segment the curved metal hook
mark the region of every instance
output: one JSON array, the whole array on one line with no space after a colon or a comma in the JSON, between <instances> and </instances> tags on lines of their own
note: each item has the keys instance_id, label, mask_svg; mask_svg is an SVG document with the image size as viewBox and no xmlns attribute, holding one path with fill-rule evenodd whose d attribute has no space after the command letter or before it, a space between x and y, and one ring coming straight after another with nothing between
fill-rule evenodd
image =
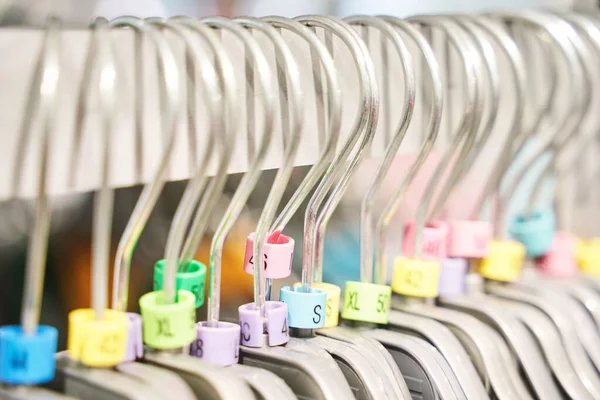
<instances>
[{"instance_id":1,"label":"curved metal hook","mask_svg":"<svg viewBox=\"0 0 600 400\"><path fill-rule=\"evenodd\" d=\"M174 17L173 20L198 34L205 42L215 56L215 63L223 97L225 135L219 135L218 148L219 154L216 173L201 200L198 210L206 210L202 212L198 211L189 231L199 230L198 236L202 237L206 228L207 220L209 215L217 204L227 178L227 168L233 154L232 148L239 129L237 116L238 102L236 94L237 89L233 66L226 52L213 33L211 28L190 17ZM187 252L183 250L180 259L180 265L184 266L191 260L195 253L195 248L190 248ZM211 308L211 302L219 303L219 293L214 294L209 283L208 307ZM217 279L217 286L220 286L220 274L211 273L211 279Z\"/></svg>"},{"instance_id":2,"label":"curved metal hook","mask_svg":"<svg viewBox=\"0 0 600 400\"><path fill-rule=\"evenodd\" d=\"M579 61L572 45L567 35L564 35L560 26L556 25L559 21L553 21L545 16L528 11L519 13L502 13L494 14L494 16L506 22L519 23L526 24L544 32L546 37L554 44L551 49L556 58L562 57L568 66L570 72L568 86L573 88L580 88L580 80L575 78L576 71L580 71ZM557 127L548 138L519 170L516 172L514 180L510 183L506 191L500 197L500 202L504 205L503 214L498 217L501 224L506 218L506 214L508 211L508 202L512 195L516 190L524 175L534 164L540 157L548 151L553 149L557 142L560 132L564 131L569 125L572 114L578 114L575 110L577 103L571 102L561 117L555 119L552 125ZM552 100L556 95L556 89L553 84ZM544 115L549 114L551 110L544 110ZM562 20L563 28L566 23ZM504 170L503 178L506 173Z\"/></svg>"},{"instance_id":3,"label":"curved metal hook","mask_svg":"<svg viewBox=\"0 0 600 400\"><path fill-rule=\"evenodd\" d=\"M382 40L384 36L391 41L401 60L404 83L404 103L400 112L401 116L397 126L395 134L387 147L382 161L373 177L361 204L360 236L361 250L361 282L371 282L373 278L373 220L372 209L377 193L382 187L383 181L400 146L407 132L413 115L416 87L416 81L412 63L412 58L403 38L392 26L377 18L365 16L353 16L344 19L348 24L376 28L381 32ZM389 118L390 114L384 117ZM389 86L389 82L384 84Z\"/></svg>"},{"instance_id":4,"label":"curved metal hook","mask_svg":"<svg viewBox=\"0 0 600 400\"><path fill-rule=\"evenodd\" d=\"M338 82L334 62L326 47L314 32L299 22L288 18L273 16L268 16L261 18L270 23L276 28L282 28L293 32L308 42L314 55L313 69L319 68L316 62L320 63L324 70L327 90L327 139L323 149L316 162L310 169L305 177L275 220L271 227L271 232L282 231L328 167L329 162L334 156L340 132L342 112L341 90ZM317 94L322 105L325 105L321 95Z\"/></svg>"},{"instance_id":5,"label":"curved metal hook","mask_svg":"<svg viewBox=\"0 0 600 400\"><path fill-rule=\"evenodd\" d=\"M452 190L466 174L468 170L482 153L482 150L490 137L497 119L500 96L500 79L495 51L491 44L491 42L484 37L485 32L480 27L469 20L455 17L454 19L464 30L469 35L481 56L484 65L487 72L487 77L484 81L488 83L488 98L481 107L489 109L487 113L482 108L482 116L479 122L479 133L476 134L478 138L469 152L465 155L465 160L461 163L453 177L449 178L446 184L448 196ZM446 199L443 195L440 195L429 216L428 220L434 219L438 217ZM486 103L490 107L483 107Z\"/></svg>"},{"instance_id":6,"label":"curved metal hook","mask_svg":"<svg viewBox=\"0 0 600 400\"><path fill-rule=\"evenodd\" d=\"M40 50L27 100L25 113L20 130L18 149L23 151L16 155L12 186L14 196L18 193L22 180L24 157L28 143L32 135L33 116L37 107L39 116L43 122L40 141L39 156L40 168L37 184L35 218L27 251L25 275L25 282L21 313L21 323L23 331L26 335L34 334L37 330L40 315L51 214L48 199L47 187L48 173L49 146L50 136L55 128L54 123L57 110L57 93L59 89L60 69L60 43L59 24L56 19L50 19L47 24L42 46Z\"/></svg>"},{"instance_id":7,"label":"curved metal hook","mask_svg":"<svg viewBox=\"0 0 600 400\"><path fill-rule=\"evenodd\" d=\"M580 112L570 116L571 123L565 135L557 139L553 144L554 150L549 161L538 177L532 190L528 205L528 214L532 213L543 188L543 184L546 180L557 168L558 159L574 138L581 134L581 126L592 109L592 81L591 77L596 66L589 56L589 52L586 46L577 33L574 28L563 20L561 20L566 30L579 59L581 68L577 71L577 77L581 77L583 82L581 84L582 92L574 91L580 94ZM555 185L555 196L559 195L557 188L560 184Z\"/></svg>"},{"instance_id":8,"label":"curved metal hook","mask_svg":"<svg viewBox=\"0 0 600 400\"><path fill-rule=\"evenodd\" d=\"M480 92L481 88L477 81L480 73L480 57L473 45L464 45L470 44L470 40L462 30L454 23L446 18L430 17L415 17L410 20L420 24L433 27L437 26L445 31L449 39L458 50L464 66L466 93L465 110L457 129L457 133L453 135L453 141L439 162L428 184L418 209L415 226L415 240L413 253L415 258L421 258L422 234L425 223L427 210L431 202L436 187L452 157L458 149L463 142L458 161L454 164L450 175L440 197L445 199L449 193L451 188L449 184L453 179L453 175L460 171L460 159L464 159L474 144L480 120L480 111L482 107Z\"/></svg>"},{"instance_id":9,"label":"curved metal hook","mask_svg":"<svg viewBox=\"0 0 600 400\"><path fill-rule=\"evenodd\" d=\"M93 32L87 58L90 62L85 62L90 71L84 71L81 91L78 105L76 115L76 127L82 129L88 102L93 80L97 79L103 139L102 152L101 187L96 193L94 199L93 224L92 293L92 305L97 319L101 320L108 305L108 282L114 199L114 190L109 186L110 168L110 157L116 106L116 70L114 49L111 40L107 36L107 19L99 18L92 23ZM99 59L99 69L97 75L93 77L94 59ZM78 148L74 153L79 153Z\"/></svg>"},{"instance_id":10,"label":"curved metal hook","mask_svg":"<svg viewBox=\"0 0 600 400\"><path fill-rule=\"evenodd\" d=\"M315 93L317 100L317 131L326 135L326 142L317 160L312 166L289 200L271 226L270 232L282 232L285 227L325 171L329 162L333 156L337 145L341 126L341 91L338 84L334 62L326 47L312 30L297 21L282 17L271 16L261 18L272 24L275 28L288 30L304 39L310 47L315 88ZM267 300L270 296L271 280L267 279ZM321 65L324 69L326 84L321 79ZM327 87L327 104L323 99ZM323 111L326 107L327 113L327 124Z\"/></svg>"},{"instance_id":11,"label":"curved metal hook","mask_svg":"<svg viewBox=\"0 0 600 400\"><path fill-rule=\"evenodd\" d=\"M264 114L264 118L260 127L261 139L258 150L251 161L248 169L236 191L213 239L211 247L211 254L217 254L213 249L217 242L221 245L221 250L227 233L237 218L258 180L262 171L261 166L270 144L273 132L274 116L273 90L270 80L266 78L270 72L270 68L264 55L255 39L240 25L228 19L219 17L212 17L199 20L199 22L213 28L220 28L232 33L243 42L247 50L248 55L252 57L253 63L250 68L252 75L246 77L250 85L253 85L254 65L258 71L259 97ZM188 235L181 258L190 259L195 253L206 230L210 209L203 208L204 213L198 212ZM219 251L218 267L215 263L217 269L213 269L213 260L210 260L211 276L220 276L220 253ZM209 296L213 297L215 288L211 278ZM253 139L254 126L248 126L249 137Z\"/></svg>"},{"instance_id":12,"label":"curved metal hook","mask_svg":"<svg viewBox=\"0 0 600 400\"><path fill-rule=\"evenodd\" d=\"M164 78L159 81L166 99L161 106L161 129L169 133L168 139L159 164L152 181L144 187L119 242L115 259L115 265L113 287L113 309L120 311L127 311L129 274L133 253L140 236L156 203L164 185L169 164L177 135L177 122L182 93L180 75L174 56L166 40L144 21L134 17L119 17L109 22L110 27L129 27L146 34L151 38L155 45L159 54L158 61L159 74Z\"/></svg>"},{"instance_id":13,"label":"curved metal hook","mask_svg":"<svg viewBox=\"0 0 600 400\"><path fill-rule=\"evenodd\" d=\"M225 128L224 113L226 97L221 95L216 71L214 67L200 45L191 35L189 30L181 25L162 18L148 18L147 22L160 28L171 31L184 42L186 50L186 56L195 66L193 71L187 71L188 75L195 76L196 70L200 72L201 79L200 81L207 111L207 117L209 122L208 139L201 161L185 189L174 216L170 228L165 251L165 262L163 287L165 304L169 304L174 302L176 298L176 275L178 264L188 263L190 260L177 260L182 247L186 231L194 212L197 203L208 180L206 172L213 153L216 137L221 136L220 141L226 140L229 135L217 135ZM196 118L195 101L188 101L188 114L193 122L187 127L192 129L196 127ZM187 96L195 99L196 93L194 80L190 78L189 83L194 87L186 89ZM214 35L211 31L207 36ZM217 38L212 38L215 42Z\"/></svg>"},{"instance_id":14,"label":"curved metal hook","mask_svg":"<svg viewBox=\"0 0 600 400\"><path fill-rule=\"evenodd\" d=\"M505 31L495 24L491 18L482 16L470 17L465 16L487 33L490 38L496 43L505 56L509 63L515 93L514 102L514 112L511 119L512 123L507 132L506 138L502 147L498 158L486 182L484 189L474 207L471 218L478 219L484 204L499 188L502 176L508 167L514 142L520 142L529 136L529 129L523 129L523 123L526 87L526 74L524 62L517 45ZM494 214L495 218L493 225L497 233L500 226L497 216L501 214L502 205L499 201ZM537 120L542 120L540 116Z\"/></svg>"},{"instance_id":15,"label":"curved metal hook","mask_svg":"<svg viewBox=\"0 0 600 400\"><path fill-rule=\"evenodd\" d=\"M281 113L282 131L285 145L284 146L283 164L278 171L258 221L254 239L253 251L254 263L254 299L255 307L260 310L261 316L265 316L264 302L266 297L266 291L263 265L264 259L263 249L269 232L269 228L273 221L278 207L292 172L294 162L302 132L304 111L299 69L290 49L276 29L268 23L255 18L246 17L233 20L246 28L255 29L265 34L274 43L277 61L277 75L279 83L280 93L285 100L281 106Z\"/></svg>"},{"instance_id":16,"label":"curved metal hook","mask_svg":"<svg viewBox=\"0 0 600 400\"><path fill-rule=\"evenodd\" d=\"M238 24L225 18L215 17L202 19L197 22L190 18L177 18L189 24L203 24L208 27L223 29L233 34L244 43L248 55L253 62L250 68L251 76L245 76L249 83L253 86L255 64L258 70L259 98L264 115L260 128L261 140L258 150L251 161L248 169L231 200L227 210L214 235L211 244L209 266L210 274L208 304L209 314L208 319L211 323L218 321L220 298L221 256L224 242L234 223L237 219L260 176L262 163L267 153L273 133L274 117L273 90L270 80L266 77L270 74L270 68L264 55L257 42L248 31ZM204 235L210 214L210 209L206 207L202 211L198 211L185 243L182 258L192 257ZM254 126L248 126L248 136L253 138ZM254 101L254 97L248 97L252 94L247 91L248 101ZM217 198L211 203L214 205ZM231 152L231 148L226 150Z\"/></svg>"},{"instance_id":17,"label":"curved metal hook","mask_svg":"<svg viewBox=\"0 0 600 400\"><path fill-rule=\"evenodd\" d=\"M600 59L600 27L597 25L600 23L597 19L593 20L591 16L572 13L560 15L584 33L584 35L596 54L596 59ZM557 176L565 176L572 172L577 164L576 162L585 151L592 145L593 141L598 139L597 133L600 122L600 117L597 122L589 128L589 133L582 138L579 144L579 148L573 152L574 156L572 159L567 161L558 167ZM578 179L576 185L587 185L592 183L583 179ZM594 178L599 174L595 168L589 176ZM596 79L592 79L592 84L597 87L599 83ZM597 89L591 88L592 94L597 93ZM585 190L586 196L591 192L589 190ZM590 103L595 104L592 100Z\"/></svg>"},{"instance_id":18,"label":"curved metal hook","mask_svg":"<svg viewBox=\"0 0 600 400\"><path fill-rule=\"evenodd\" d=\"M324 233L328 220L342 197L349 182L350 177L361 159L364 151L370 144L375 133L378 114L378 90L374 72L374 67L365 44L354 30L347 25L330 17L310 15L297 17L297 21L309 26L322 28L331 32L344 42L351 54L358 71L359 79L361 103L360 112L354 121L349 139L345 143L341 152L337 154L310 200L305 213L305 226L303 248L302 273L302 290L308 292L313 280L321 281L321 256L324 240ZM348 159L359 138L361 139L352 157ZM322 211L317 210L325 202ZM327 199L327 194L331 189L331 194Z\"/></svg>"},{"instance_id":19,"label":"curved metal hook","mask_svg":"<svg viewBox=\"0 0 600 400\"><path fill-rule=\"evenodd\" d=\"M588 89L584 91L582 103L584 107L581 118L573 128L573 136L579 136L576 141L571 140L569 144L565 144L566 147L574 148L573 156L562 163L552 161L553 168L547 172L546 176L553 172L556 172L557 183L553 194L557 197L557 203L560 204L561 193L560 189L562 179L572 170L580 156L593 140L597 139L599 119L592 113L594 103L593 96L597 91L599 83L597 79L593 79L593 70L600 54L600 28L590 20L582 16L573 14L558 15L563 20L570 24L575 30L579 43L574 43L583 67L585 80L584 86ZM585 122L595 117L597 122L585 130ZM540 178L534 190L537 189L536 196L539 192L543 178ZM565 224L564 218L559 218L559 227ZM591 58L594 53L596 58ZM561 153L565 152L564 148Z\"/></svg>"},{"instance_id":20,"label":"curved metal hook","mask_svg":"<svg viewBox=\"0 0 600 400\"><path fill-rule=\"evenodd\" d=\"M443 91L439 65L431 47L423 34L408 22L395 17L379 16L383 20L412 39L422 54L427 65L427 71L430 80L432 105L427 126L427 133L422 146L416 159L384 208L377 221L375 229L377 234L375 242L375 283L386 284L386 265L387 229L400 204L406 191L414 179L432 149L437 138L441 122L443 106Z\"/></svg>"}]
</instances>

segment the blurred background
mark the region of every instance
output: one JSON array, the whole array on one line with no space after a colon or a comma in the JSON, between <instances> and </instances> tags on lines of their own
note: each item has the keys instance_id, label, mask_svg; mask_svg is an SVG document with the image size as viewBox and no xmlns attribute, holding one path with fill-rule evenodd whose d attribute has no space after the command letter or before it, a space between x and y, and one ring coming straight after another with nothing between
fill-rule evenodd
<instances>
[{"instance_id":1,"label":"blurred background","mask_svg":"<svg viewBox=\"0 0 600 400\"><path fill-rule=\"evenodd\" d=\"M427 13L470 12L502 8L553 7L595 7L595 1L545 0L368 0L315 0L301 1L271 0L206 1L200 0L84 0L20 1L0 0L0 12L3 25L39 25L50 15L57 15L68 25L81 26L96 16L111 18L121 15L134 15L139 17L185 15L196 17L215 15L231 16L242 15L264 16L273 14L291 17L304 14L328 14L338 16L357 14L386 14L404 16ZM56 326L62 334L60 347L65 347L66 319L69 310L90 306L90 284L92 195L81 193L60 196L52 200L53 214L41 323ZM32 202L11 199L0 204L0 325L18 323L19 319L28 233L33 219ZM357 210L369 176L377 164L368 161L362 166L328 230L324 263L324 280L339 284L346 280L358 278L358 225ZM239 305L252 300L252 278L242 270L246 235L253 230L276 172L266 170L246 209L227 241L223 257L222 300L222 319L235 316ZM133 260L130 285L130 311L137 311L137 298L152 288L153 264L162 257L171 219L185 187L184 180L167 184L136 249ZM113 252L141 190L140 186L117 189L113 229ZM285 232L296 239L296 254L300 256L304 210L300 209ZM308 167L296 167L282 203L284 204L307 172ZM224 210L240 179L240 175L231 175L222 203ZM209 234L201 245L196 258L208 265ZM299 280L300 257L295 256L294 276L272 289L277 294L279 285ZM399 226L412 213L416 204L408 202L398 217ZM210 229L215 229L223 212L216 213ZM415 187L408 197L417 200L421 188ZM396 167L399 172L406 164L406 159L398 158ZM204 306L198 310L198 320L206 319L206 311Z\"/></svg>"}]
</instances>

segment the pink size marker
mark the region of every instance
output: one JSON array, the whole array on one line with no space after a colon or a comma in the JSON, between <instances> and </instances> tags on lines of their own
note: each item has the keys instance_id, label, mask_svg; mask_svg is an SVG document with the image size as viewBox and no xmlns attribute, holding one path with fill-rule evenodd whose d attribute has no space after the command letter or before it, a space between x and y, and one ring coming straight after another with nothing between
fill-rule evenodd
<instances>
[{"instance_id":1,"label":"pink size marker","mask_svg":"<svg viewBox=\"0 0 600 400\"><path fill-rule=\"evenodd\" d=\"M442 221L435 221L426 225L423 230L422 245L422 259L427 260L442 261L447 255L448 225ZM413 253L415 237L415 223L411 222L406 226L404 235L403 252L405 256L412 257Z\"/></svg>"},{"instance_id":2,"label":"pink size marker","mask_svg":"<svg viewBox=\"0 0 600 400\"><path fill-rule=\"evenodd\" d=\"M537 265L539 269L549 276L565 278L574 276L578 272L578 267L576 262L575 255L577 240L575 236L569 233L563 232L558 232L554 234L551 246L545 255L539 258Z\"/></svg>"},{"instance_id":3,"label":"pink size marker","mask_svg":"<svg viewBox=\"0 0 600 400\"><path fill-rule=\"evenodd\" d=\"M294 239L288 236L281 234L281 231L275 231L267 238L267 242L264 245L264 269L265 277L271 279L279 279L288 277L291 273L292 267L294 247ZM244 267L245 272L254 275L254 269L253 250L254 242L254 232L247 236L246 246L245 250Z\"/></svg>"}]
</instances>

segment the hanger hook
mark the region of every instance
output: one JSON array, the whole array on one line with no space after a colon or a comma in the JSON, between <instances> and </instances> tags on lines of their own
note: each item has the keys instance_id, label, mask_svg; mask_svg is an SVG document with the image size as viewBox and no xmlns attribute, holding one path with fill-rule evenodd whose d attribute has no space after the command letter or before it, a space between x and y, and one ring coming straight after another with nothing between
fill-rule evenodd
<instances>
[{"instance_id":1,"label":"hanger hook","mask_svg":"<svg viewBox=\"0 0 600 400\"><path fill-rule=\"evenodd\" d=\"M21 323L23 331L26 335L31 335L37 332L41 307L46 259L51 216L47 190L50 138L55 128L55 118L57 111L57 100L60 77L60 42L59 21L51 17L47 22L42 46L36 64L33 78L26 105L25 116L33 116L37 107L37 113L43 124L41 132L39 155L40 168L37 183L35 218L27 251L25 275L25 285L22 304L21 317ZM22 180L24 156L27 149L27 144L32 136L32 121L22 120L20 140L22 144L18 147L23 150L23 154L17 154L12 185L14 196L19 192Z\"/></svg>"},{"instance_id":2,"label":"hanger hook","mask_svg":"<svg viewBox=\"0 0 600 400\"><path fill-rule=\"evenodd\" d=\"M453 22L445 18L421 16L409 18L420 25L440 28L446 32L448 38L457 49L464 67L466 94L464 112L455 133L451 144L442 157L428 183L418 208L415 226L415 237L413 254L415 258L421 258L422 234L426 219L426 214L433 197L434 191L452 157L463 143L458 159L451 170L447 183L451 183L454 175L460 170L460 165L474 144L480 120L480 112L482 108L481 87L478 82L481 59L470 40L460 28ZM451 190L451 185L446 184L439 196L445 199Z\"/></svg>"},{"instance_id":3,"label":"hanger hook","mask_svg":"<svg viewBox=\"0 0 600 400\"><path fill-rule=\"evenodd\" d=\"M355 31L345 23L336 20L330 17L312 15L297 17L296 20L308 26L319 27L331 32L344 42L351 54L358 71L361 103L360 112L354 121L349 138L346 142L341 152L337 154L310 200L305 213L302 270L302 292L309 292L313 280L320 281L322 269L319 267L322 262L321 251L324 239L323 234L328 220L342 197L349 182L350 177L361 159L365 149L369 147L375 133L377 121L379 104L379 94L372 61L367 48ZM355 155L349 157L353 149ZM318 210L324 202L323 210ZM359 139L358 147L354 150ZM331 195L327 196L331 189Z\"/></svg>"},{"instance_id":4,"label":"hanger hook","mask_svg":"<svg viewBox=\"0 0 600 400\"><path fill-rule=\"evenodd\" d=\"M208 180L206 174L210 160L214 152L215 139L219 136L221 141L227 140L228 135L218 135L224 128L224 120L223 103L225 99L221 94L216 70L203 49L191 34L190 30L179 24L163 18L152 18L145 21L161 28L172 32L185 43L186 55L194 66L192 71L187 71L188 77L194 76L198 70L201 77L200 81L208 119L210 121L207 135L208 139L201 161L185 189L174 216L170 227L165 250L164 283L163 281L164 300L167 305L176 301L176 276L178 265L187 264L191 260L177 260L183 244L187 228L193 215L198 201L202 194ZM188 101L188 106L194 105L194 109L188 109L188 114L193 122L189 125L195 129L196 112L195 101ZM189 99L196 96L195 83L191 78L188 84L195 86L186 90ZM214 35L211 31L209 35Z\"/></svg>"},{"instance_id":5,"label":"hanger hook","mask_svg":"<svg viewBox=\"0 0 600 400\"><path fill-rule=\"evenodd\" d=\"M472 219L478 219L487 199L497 191L503 174L509 165L510 155L515 143L529 136L529 130L524 128L523 122L526 91L526 74L524 61L516 44L507 33L502 29L490 18L486 16L470 17L463 17L468 18L486 32L491 39L497 44L509 63L515 93L514 102L514 111L511 119L512 123L508 130L498 158L487 179L482 192L476 203L471 216ZM497 219L501 205L497 203L493 225L496 230L499 226Z\"/></svg>"},{"instance_id":6,"label":"hanger hook","mask_svg":"<svg viewBox=\"0 0 600 400\"><path fill-rule=\"evenodd\" d=\"M173 54L165 38L143 20L133 17L119 17L110 21L109 25L114 28L129 27L145 34L153 41L158 52L158 65L159 73L162 77L159 81L166 98L161 105L161 124L160 129L168 133L168 139L159 164L151 182L144 186L119 242L115 259L113 290L113 309L120 311L127 311L129 276L133 252L164 185L177 134L177 124L182 98L182 84L178 67Z\"/></svg>"},{"instance_id":7,"label":"hanger hook","mask_svg":"<svg viewBox=\"0 0 600 400\"><path fill-rule=\"evenodd\" d=\"M431 95L431 108L427 128L427 133L423 144L416 159L384 208L376 223L375 229L377 236L375 242L375 284L386 284L386 266L387 230L407 190L431 151L439 133L443 108L443 89L439 65L430 45L422 33L408 22L395 17L379 16L383 20L412 39L422 54L427 68L427 72L430 83ZM365 275L370 272L365 271Z\"/></svg>"},{"instance_id":8,"label":"hanger hook","mask_svg":"<svg viewBox=\"0 0 600 400\"><path fill-rule=\"evenodd\" d=\"M583 90L581 94L582 111L578 120L574 123L572 132L564 140L560 148L560 154L565 154L567 147L576 149L568 160L559 164L557 151L552 162L548 163L534 187L531 202L535 204L534 196L539 198L542 188L542 183L552 172L556 173L557 182L554 189L554 194L556 198L559 228L565 228L565 220L561 216L560 209L562 195L561 186L561 181L576 163L577 159L584 153L586 147L597 135L597 123L590 128L585 128L585 121L596 116L592 113L594 103L593 96L597 91L598 85L597 79L593 79L597 59L592 57L593 52L597 55L600 48L600 29L594 24L585 18L572 15L558 15L559 18L569 24L573 28L571 37L575 49L579 57L583 71Z\"/></svg>"},{"instance_id":9,"label":"hanger hook","mask_svg":"<svg viewBox=\"0 0 600 400\"><path fill-rule=\"evenodd\" d=\"M562 14L563 18L583 32L589 44L593 49L597 60L600 56L600 27L586 15L582 15L573 13ZM598 130L598 124L600 124L600 118L597 118L597 122L588 128L588 132L580 141L579 146L573 153L573 157L561 165L556 175L564 176L572 172L577 165L577 161L593 143L598 138L597 134ZM590 92L593 94L598 92L597 88L600 83L597 79L591 79L591 83ZM578 180L576 185L589 184L584 180ZM597 176L596 172L591 174L592 177ZM593 101L590 101L590 104L597 104ZM555 189L558 194L559 188Z\"/></svg>"},{"instance_id":10,"label":"hanger hook","mask_svg":"<svg viewBox=\"0 0 600 400\"><path fill-rule=\"evenodd\" d=\"M114 190L110 186L110 158L114 129L114 124L116 109L116 70L114 52L114 48L110 39L107 34L107 27L108 21L104 18L96 18L92 24L92 36L86 59L86 63L79 95L75 119L76 133L81 137L87 107L92 91L93 85L97 84L100 109L99 110L102 132L101 160L102 164L100 189L94 195L92 262L92 307L97 320L102 320L108 305L108 282L113 214L114 204ZM74 153L80 153L80 147L76 146ZM81 156L75 155L72 159L78 161ZM76 170L78 163L71 166Z\"/></svg>"},{"instance_id":11,"label":"hanger hook","mask_svg":"<svg viewBox=\"0 0 600 400\"><path fill-rule=\"evenodd\" d=\"M396 29L384 21L375 17L363 16L345 17L345 21L352 25L376 28L381 34L382 46L386 46L388 41L391 41L400 58L404 85L403 92L403 103L395 133L388 145L382 161L379 165L362 200L361 207L360 229L361 257L361 282L372 282L373 276L373 220L372 209L377 193L381 189L384 179L388 172L394 158L408 130L414 110L416 87L416 81L411 54L405 44L404 40ZM390 86L390 81L384 81L381 86L383 91ZM387 119L392 115L385 115ZM384 76L389 77L386 73Z\"/></svg>"},{"instance_id":12,"label":"hanger hook","mask_svg":"<svg viewBox=\"0 0 600 400\"><path fill-rule=\"evenodd\" d=\"M475 137L479 138L474 142L472 149L465 155L464 161L460 162L460 166L453 170L451 177L447 180L446 187L443 191L447 196L440 195L428 218L430 220L438 218L444 204L451 192L452 188L456 186L483 152L483 148L488 141L491 135L497 119L500 100L500 79L496 54L491 42L485 38L486 32L473 22L473 18L468 18L454 17L454 19L472 40L475 47L481 57L482 62L485 68L487 79L481 77L481 81L487 82L488 90L483 92L487 94L487 99L481 105L481 116L479 120L479 127ZM485 114L485 108L489 110Z\"/></svg>"},{"instance_id":13,"label":"hanger hook","mask_svg":"<svg viewBox=\"0 0 600 400\"><path fill-rule=\"evenodd\" d=\"M265 317L264 303L266 299L266 291L263 266L265 262L263 251L269 229L274 220L276 212L292 172L293 166L303 131L303 119L304 115L303 98L300 80L300 72L295 59L290 49L277 30L268 23L256 18L246 17L241 17L233 20L246 28L258 30L267 36L274 43L277 62L277 80L279 84L281 109L281 125L284 142L283 163L278 171L258 221L253 243L254 275L254 301L256 309L260 311L261 317ZM281 98L285 99L282 103Z\"/></svg>"},{"instance_id":14,"label":"hanger hook","mask_svg":"<svg viewBox=\"0 0 600 400\"><path fill-rule=\"evenodd\" d=\"M326 106L327 112L327 124L319 119L319 131L327 129L326 141L320 154L317 159L271 226L270 232L282 231L311 191L326 170L330 161L334 156L339 137L341 127L342 109L341 91L333 58L327 48L313 31L299 22L292 19L275 16L269 16L261 18L277 28L283 28L299 35L309 43L313 57L313 69L315 76L315 86L318 85L319 62L324 71L327 100ZM315 90L321 107L326 107L323 98L324 87L322 91Z\"/></svg>"},{"instance_id":15,"label":"hanger hook","mask_svg":"<svg viewBox=\"0 0 600 400\"><path fill-rule=\"evenodd\" d=\"M185 17L178 17L177 21L183 21L187 24L201 24L206 27L224 30L234 35L244 44L246 51L246 79L250 89L246 89L247 102L253 102L254 70L258 69L258 96L264 116L258 131L262 135L258 150L254 155L221 221L214 234L211 244L209 266L210 274L208 304L209 314L215 315L216 319L209 315L209 323L218 321L220 298L221 256L224 243L227 236L242 210L249 196L256 185L261 173L261 167L268 150L273 133L274 119L274 96L271 82L268 78L270 74L270 68L264 55L257 42L248 31L238 24L225 18L217 17L204 18L198 21ZM185 243L181 258L186 259L193 256L205 232L210 211L218 199L215 198L210 207L200 206ZM248 137L253 139L255 131L254 123L247 126ZM254 116L249 113L247 117L248 121L253 120ZM250 110L254 112L254 106ZM232 152L230 147L227 151Z\"/></svg>"},{"instance_id":16,"label":"hanger hook","mask_svg":"<svg viewBox=\"0 0 600 400\"><path fill-rule=\"evenodd\" d=\"M566 22L549 18L549 16L527 11L512 13L505 12L493 15L505 22L526 24L540 31L544 32L550 43L554 58L563 58L568 68L568 87L578 89L582 84L580 77L581 67L577 54L569 37L573 34L564 27L571 28ZM509 208L508 203L526 173L535 163L542 156L550 150L556 150L556 146L562 142L560 135L565 129L570 132L573 127L568 124L580 114L576 110L578 102L571 102L562 114L551 123L555 128L544 142L538 146L533 155L515 172L513 180L508 182L506 191L500 196L499 202L502 206L502 215L497 217L500 226L495 230L504 234L504 226ZM556 83L559 79L555 79L553 87L552 100L556 99ZM512 157L513 161L521 153L517 151ZM575 93L581 93L581 90L576 90ZM507 172L504 171L503 180Z\"/></svg>"},{"instance_id":17,"label":"hanger hook","mask_svg":"<svg viewBox=\"0 0 600 400\"><path fill-rule=\"evenodd\" d=\"M532 190L528 205L528 214L532 214L536 205L542 190L543 184L547 179L558 167L559 155L564 154L565 150L582 131L580 128L593 107L591 90L592 86L591 77L596 66L589 57L590 53L581 39L573 27L561 19L561 26L564 22L564 28L568 33L569 38L577 54L580 67L577 76L581 78L580 82L582 90L573 93L580 93L579 112L570 116L571 123L567 129L567 133L558 138L554 145L555 149L552 153L551 158L537 178ZM555 196L561 194L555 190ZM561 186L558 183L554 188Z\"/></svg>"}]
</instances>

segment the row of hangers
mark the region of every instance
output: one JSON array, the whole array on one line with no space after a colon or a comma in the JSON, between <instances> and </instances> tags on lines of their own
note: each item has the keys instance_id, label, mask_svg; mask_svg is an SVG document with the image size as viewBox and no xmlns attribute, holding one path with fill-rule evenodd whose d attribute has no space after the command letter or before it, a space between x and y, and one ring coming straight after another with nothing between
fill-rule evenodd
<instances>
[{"instance_id":1,"label":"row of hangers","mask_svg":"<svg viewBox=\"0 0 600 400\"><path fill-rule=\"evenodd\" d=\"M419 16L409 18L354 16L341 20L325 16L243 18L97 18L93 23L77 105L69 182L74 185L89 104L96 104L102 134L101 159L102 185L94 194L91 308L70 312L67 351L57 353L57 329L39 323L51 211L47 192L48 154L60 102L59 83L65 78L59 56L62 43L59 20L48 20L21 128L11 186L17 194L35 120L41 124L35 220L28 247L21 325L0 327L0 397L10 399L382 399L600 399L600 320L599 241L587 232L568 231L564 218L556 218L561 191L555 188L555 206L542 208L538 199L543 185L552 177L560 181L573 174L577 159L594 145L599 122L593 112L599 81L594 66L600 56L600 19L594 15L524 11L475 15ZM114 193L108 182L117 101L119 67L110 32L125 27L155 44L164 149L153 179L144 187L119 242L115 261L111 309L108 300L109 262ZM154 265L154 290L139 298L140 314L127 313L129 276L133 252L164 186L177 136L177 121L187 114L191 135L197 134L196 92L201 94L207 117L204 147L171 224L163 258ZM385 107L386 150L362 200L360 216L360 281L350 281L342 288L322 281L325 229L376 133L380 110ZM277 109L283 130L283 158L254 232L247 237L244 270L254 276L254 302L239 306L239 321L220 320L221 258L224 242L261 177L261 168L273 138ZM327 135L316 162L278 214L304 132L303 84L300 71L308 61L294 56L280 32L291 32L310 46L320 130ZM449 140L420 200L415 220L405 227L402 255L396 256L389 285L387 234L391 221L438 139L443 113L451 106L460 116L451 126ZM499 152L472 214L462 220L441 218L446 201L477 161L493 132L502 137ZM220 200L236 141L251 140L260 138L244 174L213 236L208 267L193 258ZM382 210L373 205L410 126L417 99L423 100L425 120L420 151ZM339 143L344 99L332 49L333 37L345 45L357 72L358 110L346 141ZM400 59L403 104L392 112L390 68L378 77L365 36L374 29L389 46L384 52L395 51ZM295 240L282 232L305 200L301 283L280 288L279 301L271 300L272 280L291 276ZM461 100L449 99L432 43L435 33L442 33L445 45L457 53ZM505 230L505 210L528 169L550 154L531 191L528 209ZM219 31L230 32L245 47L246 104L237 96L236 67L220 42ZM535 88L536 72L529 68L533 43L551 76L547 89ZM264 50L253 34L257 30L270 40L277 57L276 71L270 67ZM510 177L507 172L533 138L539 145ZM185 64L176 57L164 33L174 34L185 48ZM509 102L510 123L497 134L498 110ZM195 310L207 301L207 320L197 322ZM493 202L492 223L481 218L482 208ZM246 129L239 127L239 111L245 107L248 117ZM212 179L205 174L211 161L218 165Z\"/></svg>"}]
</instances>

